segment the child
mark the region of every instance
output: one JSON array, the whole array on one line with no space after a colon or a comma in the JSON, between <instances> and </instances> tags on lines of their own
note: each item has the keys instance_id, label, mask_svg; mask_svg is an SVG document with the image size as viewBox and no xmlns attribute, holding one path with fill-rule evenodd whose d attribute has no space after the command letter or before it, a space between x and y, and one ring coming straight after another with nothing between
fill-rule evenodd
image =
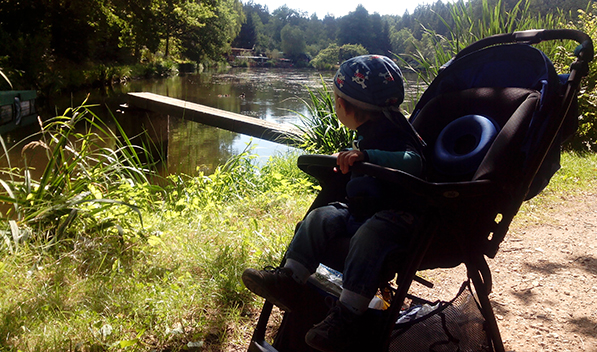
<instances>
[{"instance_id":1,"label":"child","mask_svg":"<svg viewBox=\"0 0 597 352\"><path fill-rule=\"evenodd\" d=\"M335 203L315 209L308 214L298 228L294 238L289 246L284 267L271 270L246 269L241 278L248 289L286 311L291 311L301 287L324 259L324 255L333 241L342 237L350 239L349 251L343 269L343 290L337 305L331 309L326 319L311 329L304 338L309 345L321 351L344 351L350 346L351 338L350 326L365 312L379 285L384 281L383 268L384 260L390 253L394 255L407 247L410 235L416 225L416 213L411 200L394 192L376 179L362 175L352 175L347 187L348 204ZM404 92L401 72L394 62L385 56L367 55L353 58L342 63L334 78L335 109L340 122L349 128L357 131L358 138L352 150L337 153L337 163L341 173L347 173L354 162L365 161L392 168L399 169L417 176L423 172L422 142L398 109L404 97Z\"/></svg>"}]
</instances>

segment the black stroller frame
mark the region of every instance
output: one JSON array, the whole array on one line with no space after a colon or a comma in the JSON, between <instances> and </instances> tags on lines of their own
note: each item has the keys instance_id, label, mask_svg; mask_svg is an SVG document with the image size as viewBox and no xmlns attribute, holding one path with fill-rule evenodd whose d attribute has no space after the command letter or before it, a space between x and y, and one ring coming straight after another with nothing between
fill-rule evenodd
<instances>
[{"instance_id":1,"label":"black stroller frame","mask_svg":"<svg viewBox=\"0 0 597 352\"><path fill-rule=\"evenodd\" d=\"M474 113L492 116L501 128L478 167L472 172L464 175L448 176L431 169L427 179L418 178L401 171L366 163L356 163L351 170L388 181L422 198L425 204L422 226L412 241L410 255L399 268L395 268L397 288L393 294L391 306L380 316L376 316L377 332L366 336L361 344L355 344L355 350L390 351L390 338L413 280L425 282L416 278L417 271L442 267L449 268L465 263L468 278L473 284L483 317L491 351L504 352L504 347L489 297L492 286L491 273L485 259L494 257L522 203L539 192L559 166L560 143L565 136L576 130L574 109L581 79L588 74L588 64L593 58L593 45L589 36L576 30L532 30L492 36L476 42L459 53L431 84L417 105L410 121L428 144L428 150L432 150L438 134L446 124L461 116ZM548 40L571 40L581 43L574 52L577 58L564 82L552 71L558 81L557 89L547 92L538 85L504 85L502 81L493 85L484 81L463 87L447 78L452 67L469 65L479 51L490 53L498 46L509 45L523 55L532 45ZM305 312L287 313L272 345L265 341L267 326L273 305L266 301L248 348L249 352L264 351L312 351L303 341L305 330L325 317L326 309L320 294L312 290L303 296L307 303ZM332 171L336 164L336 157L317 155L302 155L298 161L298 166L321 181L322 190L309 210L342 199L347 176ZM425 157L433 165L433 157L431 153Z\"/></svg>"}]
</instances>

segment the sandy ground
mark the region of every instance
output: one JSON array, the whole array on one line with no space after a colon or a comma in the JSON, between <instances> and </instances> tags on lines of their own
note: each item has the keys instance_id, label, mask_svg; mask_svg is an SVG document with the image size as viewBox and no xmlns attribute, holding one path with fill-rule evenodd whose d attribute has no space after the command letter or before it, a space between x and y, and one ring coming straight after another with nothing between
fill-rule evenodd
<instances>
[{"instance_id":1,"label":"sandy ground","mask_svg":"<svg viewBox=\"0 0 597 352\"><path fill-rule=\"evenodd\" d=\"M576 196L562 198L560 202L541 214L532 216L527 220L513 224L496 257L488 261L493 274L493 291L490 297L507 351L525 352L532 351L597 351L597 193L586 192ZM442 299L448 299L456 294L460 283L466 276L464 266L458 268L428 272Z\"/></svg>"}]
</instances>

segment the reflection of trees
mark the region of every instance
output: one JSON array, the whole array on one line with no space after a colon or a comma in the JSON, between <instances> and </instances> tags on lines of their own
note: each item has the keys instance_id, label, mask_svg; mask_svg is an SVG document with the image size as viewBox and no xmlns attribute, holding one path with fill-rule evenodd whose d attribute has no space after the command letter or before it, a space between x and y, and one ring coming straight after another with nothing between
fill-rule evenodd
<instances>
[{"instance_id":1,"label":"reflection of trees","mask_svg":"<svg viewBox=\"0 0 597 352\"><path fill-rule=\"evenodd\" d=\"M183 173L195 175L198 166L200 170L210 173L218 166L226 162L232 156L232 145L234 141L239 135L232 132L198 123L170 117L170 129L168 147L168 167L170 173Z\"/></svg>"}]
</instances>

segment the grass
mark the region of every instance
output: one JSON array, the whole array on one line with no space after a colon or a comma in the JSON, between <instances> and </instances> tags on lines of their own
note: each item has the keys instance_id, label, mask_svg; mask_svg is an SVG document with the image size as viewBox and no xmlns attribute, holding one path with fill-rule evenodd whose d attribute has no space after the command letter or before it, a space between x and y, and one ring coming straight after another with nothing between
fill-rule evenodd
<instances>
[{"instance_id":1,"label":"grass","mask_svg":"<svg viewBox=\"0 0 597 352\"><path fill-rule=\"evenodd\" d=\"M143 211L147 241L130 238L123 243L117 236L79 237L71 250L52 254L41 251L34 245L24 245L13 255L4 250L0 264L0 279L3 283L0 293L0 332L2 349L15 351L112 350L181 350L186 346L202 345L208 350L226 350L236 346L245 346L256 318L253 314L261 302L240 285L240 275L245 267L257 267L278 262L297 222L313 198L307 181L293 168L294 156L273 158L252 181L261 181L258 187L207 205L174 210L175 204L170 202L163 208ZM564 154L564 167L554 178L546 191L523 207L522 213L541 213L541 209L563 196L593 189L596 181L597 156ZM236 173L240 169L229 169L220 173ZM296 182L304 182L300 188L291 187ZM222 174L211 179L217 183ZM240 179L236 185L245 184Z\"/></svg>"},{"instance_id":2,"label":"grass","mask_svg":"<svg viewBox=\"0 0 597 352\"><path fill-rule=\"evenodd\" d=\"M597 183L597 154L591 153L584 153L580 154L573 152L562 152L561 168L553 177L544 191L536 197L524 203L521 208L514 221L512 226L521 226L526 223L529 219L540 219L549 222L549 214L546 210L554 208L573 197L580 194L593 191Z\"/></svg>"},{"instance_id":3,"label":"grass","mask_svg":"<svg viewBox=\"0 0 597 352\"><path fill-rule=\"evenodd\" d=\"M354 139L356 138L356 133L343 126L336 116L334 94L329 86L324 81L322 76L321 81L321 87L314 90L306 86L309 93L310 101L303 101L308 110L308 114L304 114L296 112L303 124L296 125L302 133L302 137L296 143L297 147L313 153L322 154L332 154L338 152L344 148L350 148Z\"/></svg>"}]
</instances>

